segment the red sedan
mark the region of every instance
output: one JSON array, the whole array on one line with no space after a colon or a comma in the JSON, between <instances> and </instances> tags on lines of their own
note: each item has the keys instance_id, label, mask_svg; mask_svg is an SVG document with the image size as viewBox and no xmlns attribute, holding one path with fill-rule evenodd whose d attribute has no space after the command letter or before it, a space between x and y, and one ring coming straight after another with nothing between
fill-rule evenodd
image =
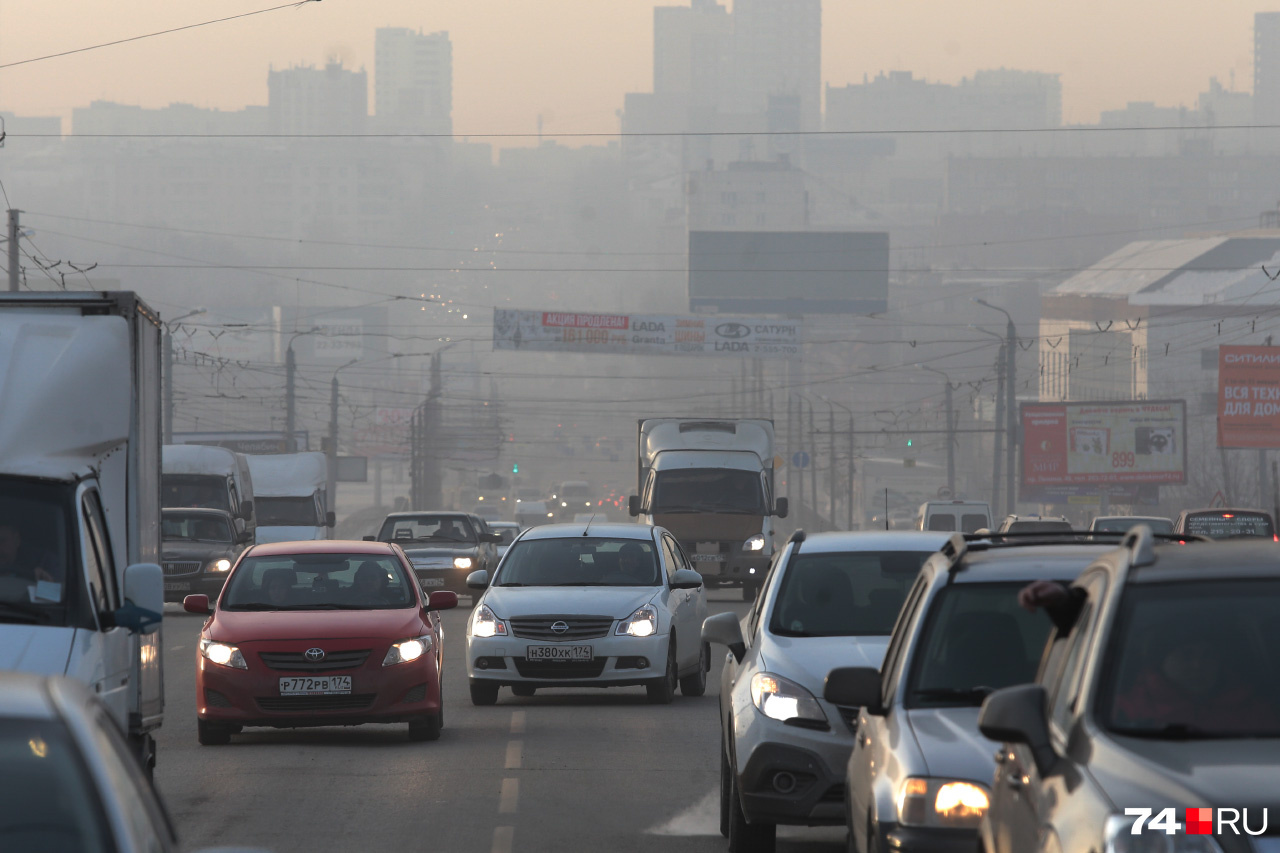
<instances>
[{"instance_id":1,"label":"red sedan","mask_svg":"<svg viewBox=\"0 0 1280 853\"><path fill-rule=\"evenodd\" d=\"M201 632L196 682L199 743L206 745L225 744L245 726L288 727L408 722L410 740L438 739L443 720L441 685L442 635L438 611L457 606L456 593L437 590L424 600L404 552L392 543L330 540L258 545L244 552L232 570L213 610L206 595L188 595L182 604L189 613L211 614Z\"/></svg>"}]
</instances>

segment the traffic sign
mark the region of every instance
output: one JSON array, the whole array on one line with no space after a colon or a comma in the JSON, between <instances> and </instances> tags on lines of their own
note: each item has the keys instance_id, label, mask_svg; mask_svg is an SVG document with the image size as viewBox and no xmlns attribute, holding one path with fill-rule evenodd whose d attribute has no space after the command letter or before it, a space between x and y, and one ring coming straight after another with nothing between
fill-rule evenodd
<instances>
[{"instance_id":1,"label":"traffic sign","mask_svg":"<svg viewBox=\"0 0 1280 853\"><path fill-rule=\"evenodd\" d=\"M808 467L811 461L810 456L806 451L797 451L792 455L791 460L792 465L800 470Z\"/></svg>"}]
</instances>

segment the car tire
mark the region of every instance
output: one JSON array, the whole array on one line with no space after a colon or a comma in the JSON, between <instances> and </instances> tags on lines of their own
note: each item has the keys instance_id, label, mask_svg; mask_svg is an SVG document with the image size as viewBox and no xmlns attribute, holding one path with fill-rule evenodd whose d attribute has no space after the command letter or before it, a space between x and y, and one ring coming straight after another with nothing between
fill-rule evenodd
<instances>
[{"instance_id":1,"label":"car tire","mask_svg":"<svg viewBox=\"0 0 1280 853\"><path fill-rule=\"evenodd\" d=\"M741 807L741 799L736 786L736 781L731 778L728 845L729 853L774 853L776 845L776 825L764 823L751 824L747 822Z\"/></svg>"},{"instance_id":2,"label":"car tire","mask_svg":"<svg viewBox=\"0 0 1280 853\"><path fill-rule=\"evenodd\" d=\"M413 742L434 741L439 739L442 726L442 714L436 714L415 720L411 720L408 725L408 739Z\"/></svg>"},{"instance_id":3,"label":"car tire","mask_svg":"<svg viewBox=\"0 0 1280 853\"><path fill-rule=\"evenodd\" d=\"M681 694L687 697L699 697L705 694L710 656L710 648L708 643L701 643L700 648L700 653L696 672L679 679L679 687Z\"/></svg>"},{"instance_id":4,"label":"car tire","mask_svg":"<svg viewBox=\"0 0 1280 853\"><path fill-rule=\"evenodd\" d=\"M720 812L720 832L723 837L728 838L729 834L730 804L730 798L732 791L732 767L728 757L728 753L722 732L721 745Z\"/></svg>"},{"instance_id":5,"label":"car tire","mask_svg":"<svg viewBox=\"0 0 1280 853\"><path fill-rule=\"evenodd\" d=\"M197 719L197 734L199 745L206 746L227 745L231 738L231 732L228 728Z\"/></svg>"},{"instance_id":6,"label":"car tire","mask_svg":"<svg viewBox=\"0 0 1280 853\"><path fill-rule=\"evenodd\" d=\"M651 680L646 686L648 700L652 704L670 704L673 700L678 680L677 676L675 640L673 634L669 641L665 673L663 677Z\"/></svg>"},{"instance_id":7,"label":"car tire","mask_svg":"<svg viewBox=\"0 0 1280 853\"><path fill-rule=\"evenodd\" d=\"M499 689L497 685L485 682L471 681L469 687L472 704L476 706L490 706L496 703Z\"/></svg>"},{"instance_id":8,"label":"car tire","mask_svg":"<svg viewBox=\"0 0 1280 853\"><path fill-rule=\"evenodd\" d=\"M535 695L536 691L536 687L529 685L512 685L511 689L513 694L519 697L531 697Z\"/></svg>"}]
</instances>

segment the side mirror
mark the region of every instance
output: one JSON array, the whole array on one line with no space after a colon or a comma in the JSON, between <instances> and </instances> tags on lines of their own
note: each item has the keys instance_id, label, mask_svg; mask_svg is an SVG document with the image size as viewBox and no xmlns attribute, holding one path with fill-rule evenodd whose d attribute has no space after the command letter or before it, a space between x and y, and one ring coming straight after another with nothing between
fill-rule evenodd
<instances>
[{"instance_id":1,"label":"side mirror","mask_svg":"<svg viewBox=\"0 0 1280 853\"><path fill-rule=\"evenodd\" d=\"M786 518L789 512L789 500L785 497L780 497L775 500L775 509L773 514L780 518Z\"/></svg>"},{"instance_id":2,"label":"side mirror","mask_svg":"<svg viewBox=\"0 0 1280 853\"><path fill-rule=\"evenodd\" d=\"M364 535L362 538L363 541L376 541L376 535Z\"/></svg>"},{"instance_id":3,"label":"side mirror","mask_svg":"<svg viewBox=\"0 0 1280 853\"><path fill-rule=\"evenodd\" d=\"M207 615L211 610L208 594L192 594L184 597L182 604L184 610L190 613L202 615Z\"/></svg>"},{"instance_id":4,"label":"side mirror","mask_svg":"<svg viewBox=\"0 0 1280 853\"><path fill-rule=\"evenodd\" d=\"M444 590L431 591L428 598L428 602L425 609L429 611L437 611L451 609L455 608L458 603L458 597L455 592Z\"/></svg>"},{"instance_id":5,"label":"side mirror","mask_svg":"<svg viewBox=\"0 0 1280 853\"><path fill-rule=\"evenodd\" d=\"M867 667L844 667L831 670L825 679L823 697L833 704L850 707L860 707L870 714L879 716L884 714L885 710L881 697L881 674L878 669Z\"/></svg>"},{"instance_id":6,"label":"side mirror","mask_svg":"<svg viewBox=\"0 0 1280 853\"><path fill-rule=\"evenodd\" d=\"M327 511L325 515L325 527L332 528L336 526L336 515L334 511Z\"/></svg>"},{"instance_id":7,"label":"side mirror","mask_svg":"<svg viewBox=\"0 0 1280 853\"><path fill-rule=\"evenodd\" d=\"M254 504L253 500L246 500L241 502L241 515L246 520L252 520L254 516Z\"/></svg>"},{"instance_id":8,"label":"side mirror","mask_svg":"<svg viewBox=\"0 0 1280 853\"><path fill-rule=\"evenodd\" d=\"M725 645L734 656L736 661L741 662L745 655L746 648L737 614L730 612L723 612L711 616L704 620L701 631L701 639L705 642Z\"/></svg>"},{"instance_id":9,"label":"side mirror","mask_svg":"<svg viewBox=\"0 0 1280 853\"><path fill-rule=\"evenodd\" d=\"M480 536L480 541L484 543L501 544L502 540L501 534L493 533L482 533Z\"/></svg>"},{"instance_id":10,"label":"side mirror","mask_svg":"<svg viewBox=\"0 0 1280 853\"><path fill-rule=\"evenodd\" d=\"M641 508L639 495L631 495L628 499L628 511L630 516L637 517L640 513Z\"/></svg>"},{"instance_id":11,"label":"side mirror","mask_svg":"<svg viewBox=\"0 0 1280 853\"><path fill-rule=\"evenodd\" d=\"M244 544L252 542L253 537L247 529L240 528L236 530L235 540L236 544Z\"/></svg>"},{"instance_id":12,"label":"side mirror","mask_svg":"<svg viewBox=\"0 0 1280 853\"><path fill-rule=\"evenodd\" d=\"M466 584L469 589L480 590L486 589L489 585L489 573L485 570L477 570L469 574L466 579Z\"/></svg>"},{"instance_id":13,"label":"side mirror","mask_svg":"<svg viewBox=\"0 0 1280 853\"><path fill-rule=\"evenodd\" d=\"M1030 747L1038 773L1043 777L1051 774L1057 759L1050 742L1046 711L1046 691L1039 684L1025 684L998 690L990 694L984 701L978 717L978 726L983 735L990 739L1004 743L1023 743Z\"/></svg>"},{"instance_id":14,"label":"side mirror","mask_svg":"<svg viewBox=\"0 0 1280 853\"><path fill-rule=\"evenodd\" d=\"M109 621L115 626L126 628L130 633L149 634L159 630L163 617L164 595L163 571L158 564L141 563L127 566L124 577L124 604L109 615Z\"/></svg>"},{"instance_id":15,"label":"side mirror","mask_svg":"<svg viewBox=\"0 0 1280 853\"><path fill-rule=\"evenodd\" d=\"M671 589L694 589L701 588L704 582L702 577L698 572L687 569L679 569L673 575L670 585Z\"/></svg>"}]
</instances>

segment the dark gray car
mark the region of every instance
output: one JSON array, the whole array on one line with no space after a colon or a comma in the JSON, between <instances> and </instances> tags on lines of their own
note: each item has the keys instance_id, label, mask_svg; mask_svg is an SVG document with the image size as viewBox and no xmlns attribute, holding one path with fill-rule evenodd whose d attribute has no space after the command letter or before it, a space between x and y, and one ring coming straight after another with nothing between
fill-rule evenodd
<instances>
[{"instance_id":1,"label":"dark gray car","mask_svg":"<svg viewBox=\"0 0 1280 853\"><path fill-rule=\"evenodd\" d=\"M1280 850L1276 824L1280 769L1280 551L1269 541L1155 545L1148 528L1138 528L1125 539L1125 546L1097 559L1050 610L1058 626L1034 683L998 691L987 698L978 724L989 737L1005 741L993 783L991 806L981 828L983 850L995 853L1155 850L1194 853L1257 853ZM1188 817L1209 817L1208 833L1193 834Z\"/></svg>"},{"instance_id":2,"label":"dark gray car","mask_svg":"<svg viewBox=\"0 0 1280 853\"><path fill-rule=\"evenodd\" d=\"M229 571L245 546L248 536L228 511L203 508L171 508L162 510L162 565L164 573L165 601L181 602L187 594L202 593L214 598L220 593Z\"/></svg>"},{"instance_id":3,"label":"dark gray car","mask_svg":"<svg viewBox=\"0 0 1280 853\"><path fill-rule=\"evenodd\" d=\"M490 531L486 523L474 514L461 512L393 512L386 517L376 537L365 537L399 545L409 558L418 581L424 591L449 590L462 595L474 595L466 585L467 574L478 570L493 571L497 563L496 547L502 536Z\"/></svg>"}]
</instances>

